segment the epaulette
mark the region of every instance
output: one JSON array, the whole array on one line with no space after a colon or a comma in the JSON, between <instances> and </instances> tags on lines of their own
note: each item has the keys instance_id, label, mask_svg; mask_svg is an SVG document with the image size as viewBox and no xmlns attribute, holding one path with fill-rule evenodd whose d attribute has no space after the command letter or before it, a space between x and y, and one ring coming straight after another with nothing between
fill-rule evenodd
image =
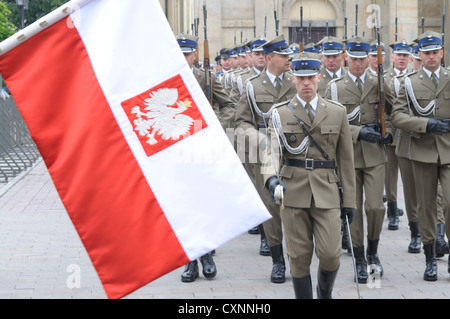
<instances>
[{"instance_id":1,"label":"epaulette","mask_svg":"<svg viewBox=\"0 0 450 319\"><path fill-rule=\"evenodd\" d=\"M273 108L278 108L282 106L287 105L291 102L289 101L286 101L278 103L274 105L273 104Z\"/></svg>"},{"instance_id":2,"label":"epaulette","mask_svg":"<svg viewBox=\"0 0 450 319\"><path fill-rule=\"evenodd\" d=\"M261 72L260 74L257 74L247 79L246 82L249 82L259 77L260 77Z\"/></svg>"},{"instance_id":3,"label":"epaulette","mask_svg":"<svg viewBox=\"0 0 450 319\"><path fill-rule=\"evenodd\" d=\"M342 109L346 109L346 107L342 104L336 101L330 99L324 98L324 100L338 106L344 108Z\"/></svg>"}]
</instances>

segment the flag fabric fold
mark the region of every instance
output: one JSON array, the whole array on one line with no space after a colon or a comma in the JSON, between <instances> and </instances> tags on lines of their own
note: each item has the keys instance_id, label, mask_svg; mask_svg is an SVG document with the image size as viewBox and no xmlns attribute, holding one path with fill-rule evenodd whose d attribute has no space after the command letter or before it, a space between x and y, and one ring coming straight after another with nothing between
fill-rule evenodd
<instances>
[{"instance_id":1,"label":"flag fabric fold","mask_svg":"<svg viewBox=\"0 0 450 319\"><path fill-rule=\"evenodd\" d=\"M40 20L23 32L27 39L16 36L0 44L0 70L41 153L61 199L89 255L109 298L121 298L169 272L220 246L270 217L182 54L158 1L82 0L71 1L58 11L59 19L53 14Z\"/></svg>"}]
</instances>

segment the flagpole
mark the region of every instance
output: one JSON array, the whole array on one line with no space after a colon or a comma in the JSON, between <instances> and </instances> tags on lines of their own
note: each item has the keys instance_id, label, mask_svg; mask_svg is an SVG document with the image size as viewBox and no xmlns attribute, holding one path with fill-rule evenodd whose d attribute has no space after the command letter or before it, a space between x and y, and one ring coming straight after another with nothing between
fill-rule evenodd
<instances>
[{"instance_id":1,"label":"flagpole","mask_svg":"<svg viewBox=\"0 0 450 319\"><path fill-rule=\"evenodd\" d=\"M23 29L18 32L0 43L0 56L10 51L20 44L47 28L80 9L83 6L92 1L93 0L72 0L67 3L61 6L45 16ZM74 27L68 24L68 27Z\"/></svg>"}]
</instances>

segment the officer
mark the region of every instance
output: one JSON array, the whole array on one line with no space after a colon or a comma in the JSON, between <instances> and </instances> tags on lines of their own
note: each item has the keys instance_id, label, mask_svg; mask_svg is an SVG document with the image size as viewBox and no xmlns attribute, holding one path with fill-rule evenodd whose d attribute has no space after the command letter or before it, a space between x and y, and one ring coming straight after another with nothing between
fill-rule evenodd
<instances>
[{"instance_id":1,"label":"officer","mask_svg":"<svg viewBox=\"0 0 450 319\"><path fill-rule=\"evenodd\" d=\"M218 77L218 79L223 85L227 73L231 71L232 69L232 62L230 53L229 49L225 48L224 48L220 50L220 63L222 67L222 70Z\"/></svg>"},{"instance_id":2,"label":"officer","mask_svg":"<svg viewBox=\"0 0 450 319\"><path fill-rule=\"evenodd\" d=\"M211 71L212 98L213 102L213 106L217 106L217 111L216 113L223 128L225 129L230 126L230 122L234 114L234 107L223 87L214 74ZM177 38L178 43L189 65L193 70L193 72L203 91L206 96L206 78L204 69L199 69L194 66L194 62L198 56L197 47L199 38L196 36L180 34Z\"/></svg>"},{"instance_id":3,"label":"officer","mask_svg":"<svg viewBox=\"0 0 450 319\"><path fill-rule=\"evenodd\" d=\"M273 105L283 101L288 101L297 93L289 73L290 67L289 56L292 52L283 34L265 43L262 47L266 58L267 66L265 70L246 81L246 87L237 105L235 129L239 140L249 144L249 154L256 154L258 158L248 158L254 166L255 181L256 187L261 197L272 216L273 217L262 225L269 245L273 263L271 281L275 283L283 283L285 279L285 263L282 245L283 233L279 211L279 207L271 201L270 196L264 188L264 181L261 172L261 163L259 154L267 145L266 137L268 120L270 116Z\"/></svg>"},{"instance_id":4,"label":"officer","mask_svg":"<svg viewBox=\"0 0 450 319\"><path fill-rule=\"evenodd\" d=\"M403 191L406 211L410 233L410 242L407 249L409 253L420 253L421 245L421 238L418 220L418 212L416 190L416 185L412 168L412 162L409 157L412 133L396 128L396 132L394 138L396 147L395 152L397 159L403 185ZM412 43L408 45L412 48L410 60L414 60L414 71L421 67L421 61L418 55L418 47L417 43ZM396 98L398 96L400 89L400 83L405 74L403 73L396 76L394 76L390 84L390 88Z\"/></svg>"},{"instance_id":5,"label":"officer","mask_svg":"<svg viewBox=\"0 0 450 319\"><path fill-rule=\"evenodd\" d=\"M194 61L196 60L197 56L198 37L196 36L182 34L177 37L178 44L194 74L206 96L206 91L205 70L200 70L194 66ZM224 129L228 126L233 112L233 105L229 100L222 86L213 73L211 73L212 96L214 102L220 105L219 109L221 114L219 119ZM216 266L211 252L199 258L203 268L202 272L206 278L211 279L215 277L217 273ZM184 271L181 276L182 282L193 282L199 275L198 262L196 260L187 264Z\"/></svg>"},{"instance_id":6,"label":"officer","mask_svg":"<svg viewBox=\"0 0 450 319\"><path fill-rule=\"evenodd\" d=\"M378 254L378 246L385 212L385 208L382 199L384 187L386 154L385 156L384 145L392 142L393 136L389 133L382 137L379 131L380 123L380 115L378 109L378 85L377 78L366 71L368 64L368 56L371 40L359 37L354 37L348 41L346 45L348 68L348 72L341 78L331 81L327 90L327 97L344 105L347 109L353 141L356 182L356 211L354 221L351 226L352 241L357 270L357 278L359 283L366 283L368 278L367 265L364 249L364 239L363 210L367 217L367 259L371 268L371 272L381 277L384 273ZM363 203L363 193L366 197Z\"/></svg>"},{"instance_id":7,"label":"officer","mask_svg":"<svg viewBox=\"0 0 450 319\"><path fill-rule=\"evenodd\" d=\"M386 145L386 153L387 157L386 170L385 185L387 205L388 229L391 230L398 230L399 218L400 213L402 213L397 206L397 188L399 167L397 155L395 153L395 148L396 146L395 141L391 144ZM409 72L408 68L409 60L410 62L411 49L406 40L403 39L389 45L392 49L392 68L386 73L385 81L390 84L392 83L392 79L396 76L407 74ZM386 122L390 124L390 115L393 107L390 105L386 107ZM396 128L390 125L392 135L396 136Z\"/></svg>"},{"instance_id":8,"label":"officer","mask_svg":"<svg viewBox=\"0 0 450 319\"><path fill-rule=\"evenodd\" d=\"M316 93L321 77L319 70L321 65L320 55L312 53L302 53L294 57L292 64L293 80L298 94L290 101L280 103L275 108L269 121L269 135L271 139L271 145L267 147L264 156L264 174L267 188L275 201L275 190L278 184L285 188L281 211L281 216L285 230L286 244L296 298L312 298L312 289L310 268L314 247L319 261L317 284L317 298L322 299L331 299L334 284L340 264L341 249L340 219L349 216L349 223L353 219L355 204L355 172L353 162L353 150L351 134L345 107L339 104L324 99ZM343 191L341 211L341 197L337 180L342 182Z\"/></svg>"},{"instance_id":9,"label":"officer","mask_svg":"<svg viewBox=\"0 0 450 319\"><path fill-rule=\"evenodd\" d=\"M377 76L378 72L378 41L372 41L369 52L368 57L369 62L369 66L368 70L370 71L373 76ZM382 61L384 65L385 59L385 47L383 43L379 43L381 44L382 52ZM384 73L387 74L386 70Z\"/></svg>"},{"instance_id":10,"label":"officer","mask_svg":"<svg viewBox=\"0 0 450 319\"><path fill-rule=\"evenodd\" d=\"M439 181L442 188L442 200L447 238L450 233L450 137L449 131L450 113L449 101L450 79L449 71L441 66L441 62L443 55L441 34L435 32L427 31L416 40L419 47L419 56L424 64L418 71L408 74L403 78L398 98L394 106L392 117L393 124L400 129L411 132L413 135L411 139L409 157L412 161L412 167L415 181L419 214L419 226L425 254L426 267L424 274L424 281L437 281L436 240L437 208L437 191ZM450 270L450 257L449 259L449 272Z\"/></svg>"},{"instance_id":11,"label":"officer","mask_svg":"<svg viewBox=\"0 0 450 319\"><path fill-rule=\"evenodd\" d=\"M263 37L261 36L254 39L249 43L249 47L251 60L249 63L252 67L239 73L236 80L236 84L233 88L230 97L231 100L236 106L245 89L245 82L250 78L261 73L266 68L266 61L262 46L268 41ZM252 181L255 183L254 170L253 172L254 166L250 164L249 155L249 150L248 146L243 147L245 144L243 140L239 145L243 148L237 149L237 152L240 157L247 172ZM251 229L248 233L255 234L260 234L260 240L261 238L259 253L264 256L270 256L270 251L262 224L257 226L257 230ZM255 158L255 154L253 154L251 158ZM233 140L235 133L233 130ZM235 123L235 119L231 122Z\"/></svg>"},{"instance_id":12,"label":"officer","mask_svg":"<svg viewBox=\"0 0 450 319\"><path fill-rule=\"evenodd\" d=\"M341 77L347 72L342 66L344 58L344 45L342 41L338 38L329 36L322 39L318 44L322 46L322 61L323 65L320 70L321 78L319 85L318 92L320 96L324 97L326 94L326 89L329 82L333 79Z\"/></svg>"}]
</instances>

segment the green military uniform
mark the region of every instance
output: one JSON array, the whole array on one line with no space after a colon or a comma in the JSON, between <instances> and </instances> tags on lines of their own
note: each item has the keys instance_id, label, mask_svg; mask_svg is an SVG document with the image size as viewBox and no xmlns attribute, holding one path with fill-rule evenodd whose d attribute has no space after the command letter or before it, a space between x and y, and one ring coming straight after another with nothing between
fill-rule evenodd
<instances>
[{"instance_id":1,"label":"green military uniform","mask_svg":"<svg viewBox=\"0 0 450 319\"><path fill-rule=\"evenodd\" d=\"M416 185L412 168L412 163L409 158L412 135L410 132L399 129L397 129L394 138L394 142L396 146L395 151L397 158L403 185L403 191L405 202L406 213L411 234L411 240L408 246L408 252L413 253L419 253L421 245L421 238L418 221L419 221L416 191ZM400 86L400 82L404 75L394 76L391 82L391 91L398 97Z\"/></svg>"},{"instance_id":2,"label":"green military uniform","mask_svg":"<svg viewBox=\"0 0 450 319\"><path fill-rule=\"evenodd\" d=\"M274 266L271 278L272 282L285 282L284 271L285 273L282 245L283 234L278 205L272 202L266 190L264 190L264 184L263 177L261 173L261 162L258 155L267 144L266 137L268 119L270 115L270 111L274 104L289 100L296 94L296 90L292 82L291 76L288 72L284 73L277 77L271 75L267 68L262 72L246 81L246 88L241 97L237 106L236 117L236 124L235 124L238 143L244 141L249 143L249 159L253 166L256 187L263 201L271 214L273 218L263 224L268 243L270 247ZM284 38L283 34L279 36L263 45L264 52L266 55L270 53L288 55L292 52ZM274 84L276 80L279 86L279 92Z\"/></svg>"},{"instance_id":3,"label":"green military uniform","mask_svg":"<svg viewBox=\"0 0 450 319\"><path fill-rule=\"evenodd\" d=\"M380 124L380 116L378 108L378 79L366 71L359 79L350 74L350 66L348 73L341 78L330 82L326 97L344 105L347 109L353 141L354 155L354 162L356 173L356 199L357 207L354 221L351 226L352 239L358 271L358 281L362 283L367 282L368 275L364 249L364 234L363 211L365 211L367 218L367 256L369 263L373 267L372 271L382 276L384 271L378 256L378 245L381 233L385 210L382 198L384 188L385 168L386 157L383 143L389 143L389 136L383 137L377 132L377 128ZM367 58L371 40L357 37L347 41L347 53L350 57L363 59ZM363 203L363 193L366 197Z\"/></svg>"},{"instance_id":4,"label":"green military uniform","mask_svg":"<svg viewBox=\"0 0 450 319\"><path fill-rule=\"evenodd\" d=\"M355 210L355 174L353 162L353 150L351 134L345 107L334 102L326 100L316 94L310 103L313 109L308 111L305 107L306 103L297 95L290 101L279 104L273 111L269 124L271 147L267 147L264 157L264 174L266 183L279 178L286 188L281 215L285 231L286 243L296 298L312 297L310 267L314 247L319 260L318 283L318 297L331 297L331 290L340 264L341 248L340 220L341 216L341 200L337 181L340 176L343 188L342 206ZM302 53L293 60L293 72L295 76L317 76L321 62L314 55ZM310 132L312 138L307 135L306 130ZM313 138L323 151L314 143ZM303 121L304 127L298 122ZM314 112L314 118L309 117Z\"/></svg>"},{"instance_id":5,"label":"green military uniform","mask_svg":"<svg viewBox=\"0 0 450 319\"><path fill-rule=\"evenodd\" d=\"M443 120L450 119L450 75L448 70L442 67L431 71L422 66L418 71L408 74L403 79L398 98L394 106L392 117L393 124L400 129L411 132L412 134L408 158L412 160L412 164L418 201L420 231L422 238L426 259L426 268L424 274L424 280L431 281L437 280L437 267L435 250L437 215L437 197L438 181L442 185L443 209L446 221L446 232L448 238L450 234L450 131L449 123ZM420 36L417 40L421 52L442 52L442 42L439 33L428 31Z\"/></svg>"},{"instance_id":6,"label":"green military uniform","mask_svg":"<svg viewBox=\"0 0 450 319\"><path fill-rule=\"evenodd\" d=\"M386 153L387 157L386 170L385 185L387 205L388 207L387 213L389 220L388 229L393 230L397 230L399 221L399 211L397 205L397 190L399 166L398 162L398 158L395 153L396 143L396 138L393 143L386 146ZM409 56L411 53L411 48L404 39L390 45L393 51L393 54L404 54ZM408 73L407 69L400 71L394 66L385 74L385 81L390 85L391 93L392 91L392 82L394 77ZM392 110L392 105L388 104L386 107L386 120L387 126L394 137L396 136L396 128L391 123L390 117Z\"/></svg>"}]
</instances>

